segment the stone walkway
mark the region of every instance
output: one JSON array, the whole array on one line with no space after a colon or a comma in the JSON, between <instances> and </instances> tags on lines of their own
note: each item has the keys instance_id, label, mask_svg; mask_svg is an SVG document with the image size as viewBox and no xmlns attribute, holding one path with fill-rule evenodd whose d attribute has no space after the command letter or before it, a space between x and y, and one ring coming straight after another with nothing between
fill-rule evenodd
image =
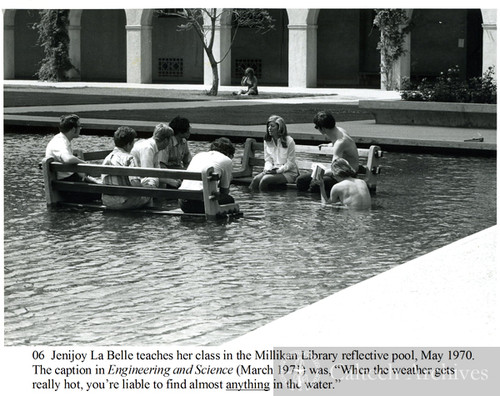
<instances>
[{"instance_id":1,"label":"stone walkway","mask_svg":"<svg viewBox=\"0 0 500 396\"><path fill-rule=\"evenodd\" d=\"M229 99L176 102L88 104L76 105L16 107L4 108L4 121L5 125L56 126L59 118L52 117L20 115L27 112L57 111L62 114L90 111L153 109L157 110L214 107L249 106L272 103L284 103L288 104L307 103L357 104L361 100L400 100L399 93L392 91L384 91L373 89L336 89L272 87L259 88L262 93L291 93L317 96L268 99L236 100ZM356 143L364 145L376 144L384 147L404 149L404 147L439 150L452 149L496 154L496 130L472 128L455 128L420 126L405 126L376 124L374 120L338 123L355 139ZM186 85L82 83L42 83L34 81L16 81L4 81L4 88L9 89L42 88L55 92L60 89L70 88L95 94L144 96L157 97L165 90L202 90L207 88L200 85ZM261 139L263 127L259 125L251 126L208 124L193 123L192 128L193 135L204 136L250 137ZM93 119L85 118L85 129L115 130L118 125L128 125L139 131L150 132L159 120L146 121ZM314 129L312 123L306 124L288 124L288 130L295 140L305 144L325 143L325 138ZM223 87L219 91L224 92L234 91L237 87ZM483 142L465 140L483 137Z\"/></svg>"}]
</instances>

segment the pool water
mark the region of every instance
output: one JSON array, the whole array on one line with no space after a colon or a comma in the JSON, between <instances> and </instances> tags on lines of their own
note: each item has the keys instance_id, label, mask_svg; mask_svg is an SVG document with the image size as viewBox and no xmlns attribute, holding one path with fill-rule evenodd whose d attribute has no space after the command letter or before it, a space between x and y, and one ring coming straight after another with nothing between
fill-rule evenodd
<instances>
[{"instance_id":1,"label":"pool water","mask_svg":"<svg viewBox=\"0 0 500 396\"><path fill-rule=\"evenodd\" d=\"M459 239L496 224L496 158L387 153L382 161L383 169L370 212L353 212L322 206L319 197L291 190L266 193L250 192L246 186L231 186L231 192L245 214L243 218L210 222L181 217L64 209L50 210L46 208L42 176L38 166L51 135L5 134L4 139L4 345L67 344L124 345L176 344L181 345L218 345L345 288ZM72 145L88 151L112 148L112 139L108 137L83 136ZM192 152L207 149L207 143L191 142ZM242 147L238 146L237 157L241 155Z\"/></svg>"}]
</instances>

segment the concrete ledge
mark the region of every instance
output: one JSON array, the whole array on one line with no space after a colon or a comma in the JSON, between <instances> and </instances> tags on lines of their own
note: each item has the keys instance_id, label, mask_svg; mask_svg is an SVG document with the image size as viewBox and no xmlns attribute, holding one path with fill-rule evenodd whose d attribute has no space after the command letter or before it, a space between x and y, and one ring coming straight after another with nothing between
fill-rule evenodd
<instances>
[{"instance_id":1,"label":"concrete ledge","mask_svg":"<svg viewBox=\"0 0 500 396\"><path fill-rule=\"evenodd\" d=\"M460 103L436 102L396 101L375 101L369 100L365 101L361 100L358 108L372 111L378 124L421 125L474 128L496 129L497 123L497 110L495 104Z\"/></svg>"},{"instance_id":2,"label":"concrete ledge","mask_svg":"<svg viewBox=\"0 0 500 396\"><path fill-rule=\"evenodd\" d=\"M469 128L451 128L412 126L379 125L373 120L346 122L342 124L347 130L359 146L379 145L386 151L394 151L402 148L416 151L429 152L433 150L441 152L455 152L464 154L483 155L496 155L496 130L476 130ZM248 137L262 139L262 125L234 125L200 124L192 123L192 140L200 139L204 140L219 136L226 136L237 141L243 141ZM86 118L84 134L110 134L120 125L127 125L135 129L141 137L152 132L158 121L112 120ZM42 128L47 132L54 132L59 121L58 117L33 116L21 114L4 114L4 126L11 127L10 129L40 132ZM299 144L319 144L327 142L324 137L312 128L311 124L288 124L288 131ZM477 136L482 136L485 141L463 141Z\"/></svg>"},{"instance_id":3,"label":"concrete ledge","mask_svg":"<svg viewBox=\"0 0 500 396\"><path fill-rule=\"evenodd\" d=\"M496 260L497 225L477 233L362 282L268 324L228 343L237 346L252 346L256 345L313 347L330 346L388 346L500 346L500 335L498 323L498 264Z\"/></svg>"}]
</instances>

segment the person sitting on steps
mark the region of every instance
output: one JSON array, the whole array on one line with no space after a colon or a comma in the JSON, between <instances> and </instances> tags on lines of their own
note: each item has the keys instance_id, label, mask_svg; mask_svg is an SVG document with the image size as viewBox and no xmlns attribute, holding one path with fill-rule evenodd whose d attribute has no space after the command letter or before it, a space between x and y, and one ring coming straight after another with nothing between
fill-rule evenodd
<instances>
[{"instance_id":1,"label":"person sitting on steps","mask_svg":"<svg viewBox=\"0 0 500 396\"><path fill-rule=\"evenodd\" d=\"M253 68L249 67L245 70L245 71L244 75L241 81L241 85L246 87L246 89L241 89L240 91L234 92L233 91L233 95L258 95L258 89L257 87L258 81Z\"/></svg>"}]
</instances>

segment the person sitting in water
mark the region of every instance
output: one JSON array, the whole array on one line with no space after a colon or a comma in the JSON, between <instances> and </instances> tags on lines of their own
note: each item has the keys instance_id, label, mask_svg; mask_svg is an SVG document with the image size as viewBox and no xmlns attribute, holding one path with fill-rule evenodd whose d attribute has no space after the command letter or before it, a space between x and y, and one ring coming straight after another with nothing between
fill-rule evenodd
<instances>
[{"instance_id":1,"label":"person sitting in water","mask_svg":"<svg viewBox=\"0 0 500 396\"><path fill-rule=\"evenodd\" d=\"M190 137L190 124L188 118L177 116L169 122L169 127L174 131L174 136L171 138L172 142L167 148L159 152L159 162L161 168L176 169L186 169L192 158L191 152L190 152L187 139ZM179 188L182 181L181 179L168 179L169 181L167 185L168 188Z\"/></svg>"},{"instance_id":2,"label":"person sitting in water","mask_svg":"<svg viewBox=\"0 0 500 396\"><path fill-rule=\"evenodd\" d=\"M80 133L82 129L81 121L79 116L74 114L60 116L59 129L60 132L51 139L46 148L45 157L52 158L56 161L65 164L72 164L87 163L73 154L72 144L72 140L80 137ZM78 203L82 203L89 202L100 199L100 194L65 191L58 192L66 201ZM76 182L99 183L96 179L83 173L65 172L57 172L57 180Z\"/></svg>"},{"instance_id":3,"label":"person sitting in water","mask_svg":"<svg viewBox=\"0 0 500 396\"><path fill-rule=\"evenodd\" d=\"M253 68L249 67L245 70L244 76L243 76L241 81L241 85L247 88L233 93L235 95L258 95L258 91L257 84L258 86L258 81Z\"/></svg>"},{"instance_id":4,"label":"person sitting in water","mask_svg":"<svg viewBox=\"0 0 500 396\"><path fill-rule=\"evenodd\" d=\"M325 189L325 183L320 172L318 178L322 202L323 204L331 202L335 204L339 203L344 206L350 209L363 210L371 208L371 199L369 190L365 181L356 178L356 173L347 160L340 158L336 158L331 165L333 175L338 182L332 188L330 194L330 198L328 198Z\"/></svg>"},{"instance_id":5,"label":"person sitting in water","mask_svg":"<svg viewBox=\"0 0 500 396\"><path fill-rule=\"evenodd\" d=\"M274 115L268 119L266 126L266 132L264 138L264 153L265 163L263 172L255 176L250 185L251 189L259 189L263 191L267 190L271 187L282 187L289 183L294 183L299 173L295 157L295 143L292 137L287 134L287 130L285 122L281 117Z\"/></svg>"},{"instance_id":6,"label":"person sitting in water","mask_svg":"<svg viewBox=\"0 0 500 396\"><path fill-rule=\"evenodd\" d=\"M331 140L331 143L325 146L333 146L333 154L332 163L337 158L342 158L346 159L353 169L358 170L359 166L359 157L356 145L353 139L347 133L344 129L337 126L335 119L332 113L328 111L320 111L315 116L313 120L316 129L324 136ZM300 175L297 179L297 187L298 191L302 191L319 192L319 187L316 181L312 181L311 173L306 173ZM336 181L331 172L327 171L324 176L324 181L326 186L326 190L330 191Z\"/></svg>"},{"instance_id":7,"label":"person sitting in water","mask_svg":"<svg viewBox=\"0 0 500 396\"><path fill-rule=\"evenodd\" d=\"M171 141L171 138L174 134L173 130L164 123L160 123L155 127L152 138L146 139L142 139L136 142L133 146L131 153L133 156L138 167L147 168L160 168L159 159L159 152L168 147ZM150 177L142 181L142 183L151 187L160 187L160 182L159 178L154 178ZM161 180L163 184L168 183L170 179Z\"/></svg>"},{"instance_id":8,"label":"person sitting in water","mask_svg":"<svg viewBox=\"0 0 500 396\"><path fill-rule=\"evenodd\" d=\"M234 203L234 198L228 194L232 177L232 170L233 166L232 161L235 152L235 148L231 141L227 138L221 137L212 142L210 146L210 151L197 153L192 159L186 171L200 172L209 167L213 167L215 173L219 174L219 190L215 195L220 205L225 204ZM205 213L204 201L198 200L191 200L179 199L179 205L183 212L188 213ZM203 190L203 186L202 181L188 180L184 180L179 189L199 191Z\"/></svg>"},{"instance_id":9,"label":"person sitting in water","mask_svg":"<svg viewBox=\"0 0 500 396\"><path fill-rule=\"evenodd\" d=\"M103 165L119 166L126 167L137 167L134 156L130 154L132 148L137 134L135 130L129 127L121 126L114 133L114 137L115 149L103 160ZM119 196L102 194L102 201L105 206L110 209L130 209L143 207L149 204L151 200L150 197L136 196ZM102 183L106 185L124 186L143 187L140 176L126 176L101 174Z\"/></svg>"}]
</instances>

